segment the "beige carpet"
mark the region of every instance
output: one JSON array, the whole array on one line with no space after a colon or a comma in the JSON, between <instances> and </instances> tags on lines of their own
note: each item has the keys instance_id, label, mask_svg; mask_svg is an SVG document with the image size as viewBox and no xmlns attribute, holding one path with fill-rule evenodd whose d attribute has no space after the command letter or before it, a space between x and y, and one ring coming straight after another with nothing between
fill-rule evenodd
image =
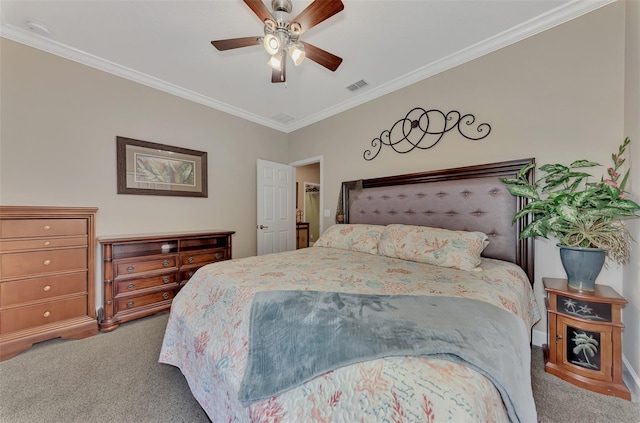
<instances>
[{"instance_id":1,"label":"beige carpet","mask_svg":"<svg viewBox=\"0 0 640 423\"><path fill-rule=\"evenodd\" d=\"M208 418L192 396L184 378L178 369L157 362L168 313L158 315L123 324L115 331L80 340L52 340L39 344L11 359L0 363L0 423L62 423L81 422L104 423L209 422ZM534 346L532 369L533 388L540 422L593 423L607 422L624 423L640 423L640 405L612 397L596 394L573 386L543 371L542 350Z\"/></svg>"}]
</instances>

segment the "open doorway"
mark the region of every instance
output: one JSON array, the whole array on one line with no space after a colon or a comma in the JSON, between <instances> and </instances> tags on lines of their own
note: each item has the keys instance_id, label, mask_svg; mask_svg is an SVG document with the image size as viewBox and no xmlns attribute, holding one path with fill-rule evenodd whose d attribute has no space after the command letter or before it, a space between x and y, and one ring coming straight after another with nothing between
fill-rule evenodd
<instances>
[{"instance_id":1,"label":"open doorway","mask_svg":"<svg viewBox=\"0 0 640 423\"><path fill-rule=\"evenodd\" d=\"M320 207L319 201L320 195L320 183L304 182L304 189L303 220L309 223L309 243L311 247L319 237Z\"/></svg>"},{"instance_id":2,"label":"open doorway","mask_svg":"<svg viewBox=\"0 0 640 423\"><path fill-rule=\"evenodd\" d=\"M323 223L322 219L323 211L322 168L322 157L311 158L289 164L295 167L296 179L296 219L297 239L302 241L298 247L312 246L323 231ZM307 240L303 240L306 236Z\"/></svg>"}]
</instances>

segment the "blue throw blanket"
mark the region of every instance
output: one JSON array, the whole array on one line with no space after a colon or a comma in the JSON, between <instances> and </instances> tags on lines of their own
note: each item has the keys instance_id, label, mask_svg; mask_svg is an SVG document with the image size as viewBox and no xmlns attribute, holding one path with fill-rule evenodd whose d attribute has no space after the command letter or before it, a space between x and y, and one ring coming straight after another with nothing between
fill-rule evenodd
<instances>
[{"instance_id":1,"label":"blue throw blanket","mask_svg":"<svg viewBox=\"0 0 640 423\"><path fill-rule=\"evenodd\" d=\"M277 395L328 371L351 364L392 356L428 356L460 363L474 369L491 380L500 393L512 422L533 422L537 420L530 379L530 350L527 332L522 321L509 312L482 301L462 298L431 296L396 296L307 291L270 291L256 293L251 309L248 365L239 390L239 399L244 406Z\"/></svg>"}]
</instances>

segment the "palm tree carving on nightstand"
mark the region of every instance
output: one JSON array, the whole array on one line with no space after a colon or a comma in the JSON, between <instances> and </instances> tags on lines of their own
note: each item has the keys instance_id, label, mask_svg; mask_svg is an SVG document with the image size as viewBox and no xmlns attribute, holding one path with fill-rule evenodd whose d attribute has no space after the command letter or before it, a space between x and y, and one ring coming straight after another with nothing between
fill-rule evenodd
<instances>
[{"instance_id":1,"label":"palm tree carving on nightstand","mask_svg":"<svg viewBox=\"0 0 640 423\"><path fill-rule=\"evenodd\" d=\"M593 358L598 352L598 348L599 344L597 340L583 332L581 333L574 332L575 337L571 339L574 343L573 353L577 356L582 353L586 361L586 362L581 360L575 361L572 360L573 363L584 367L588 367L596 369L599 369L599 365L593 364L589 361L589 356Z\"/></svg>"},{"instance_id":2,"label":"palm tree carving on nightstand","mask_svg":"<svg viewBox=\"0 0 640 423\"><path fill-rule=\"evenodd\" d=\"M563 300L564 306L564 312L568 314L592 320L607 320L606 318L602 317L597 314L592 314L593 309L586 304L578 305L576 301L570 298L566 298Z\"/></svg>"}]
</instances>

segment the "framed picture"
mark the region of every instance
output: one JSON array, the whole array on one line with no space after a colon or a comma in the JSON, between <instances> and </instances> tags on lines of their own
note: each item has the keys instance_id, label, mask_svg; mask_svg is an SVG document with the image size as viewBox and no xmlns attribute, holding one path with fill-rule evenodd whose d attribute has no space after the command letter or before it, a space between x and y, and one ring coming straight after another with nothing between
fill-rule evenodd
<instances>
[{"instance_id":1,"label":"framed picture","mask_svg":"<svg viewBox=\"0 0 640 423\"><path fill-rule=\"evenodd\" d=\"M207 182L207 153L200 151L127 138L117 136L117 194L131 194L177 196L208 197Z\"/></svg>"}]
</instances>

